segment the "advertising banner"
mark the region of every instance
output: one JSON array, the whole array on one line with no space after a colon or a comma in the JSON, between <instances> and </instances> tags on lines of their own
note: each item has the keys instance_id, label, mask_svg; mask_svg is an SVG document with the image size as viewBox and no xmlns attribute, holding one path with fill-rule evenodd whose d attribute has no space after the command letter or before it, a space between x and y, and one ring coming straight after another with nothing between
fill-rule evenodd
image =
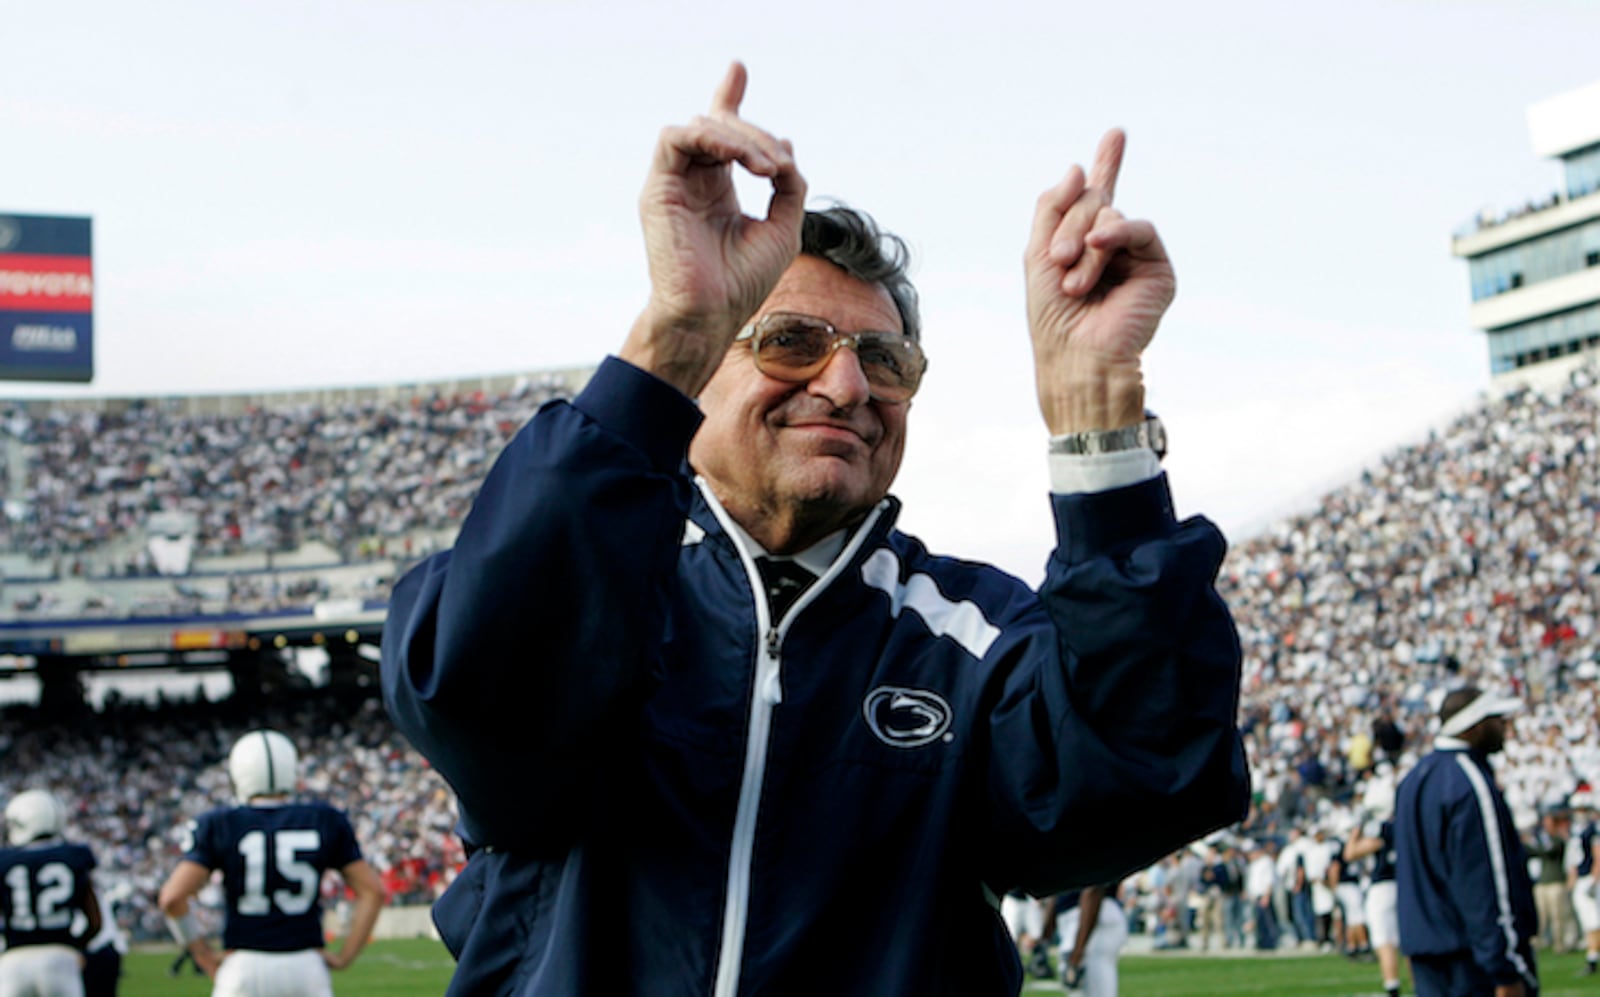
<instances>
[{"instance_id":1,"label":"advertising banner","mask_svg":"<svg viewBox=\"0 0 1600 997\"><path fill-rule=\"evenodd\" d=\"M59 217L0 213L0 379L89 382L93 374L93 280L90 219L85 217Z\"/></svg>"}]
</instances>

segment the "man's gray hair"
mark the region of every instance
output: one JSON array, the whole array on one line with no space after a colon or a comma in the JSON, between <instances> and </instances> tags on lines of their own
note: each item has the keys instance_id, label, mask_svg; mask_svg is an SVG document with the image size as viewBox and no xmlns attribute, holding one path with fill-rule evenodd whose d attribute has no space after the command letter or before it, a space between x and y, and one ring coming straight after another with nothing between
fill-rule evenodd
<instances>
[{"instance_id":1,"label":"man's gray hair","mask_svg":"<svg viewBox=\"0 0 1600 997\"><path fill-rule=\"evenodd\" d=\"M910 254L903 238L880 229L870 215L843 205L836 204L821 210L807 210L803 223L801 253L826 260L838 266L857 279L882 286L891 296L900 316L905 334L920 341L920 322L917 293L908 276Z\"/></svg>"}]
</instances>

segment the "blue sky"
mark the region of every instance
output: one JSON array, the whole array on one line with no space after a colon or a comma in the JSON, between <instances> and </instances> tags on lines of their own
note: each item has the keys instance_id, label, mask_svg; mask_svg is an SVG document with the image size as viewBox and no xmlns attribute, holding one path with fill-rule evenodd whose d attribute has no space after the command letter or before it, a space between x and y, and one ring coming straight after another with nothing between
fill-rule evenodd
<instances>
[{"instance_id":1,"label":"blue sky","mask_svg":"<svg viewBox=\"0 0 1600 997\"><path fill-rule=\"evenodd\" d=\"M792 140L813 192L866 208L915 249L932 370L915 404L901 493L908 526L936 550L991 560L1035 580L1050 546L1043 431L1034 403L1018 263L1034 199L1115 124L1131 134L1118 200L1126 212L1155 220L1178 266L1179 296L1146 360L1150 404L1168 420L1173 452L1167 461L1181 513L1205 512L1241 537L1469 404L1487 382L1486 348L1468 325L1466 266L1449 255L1449 235L1481 208L1504 208L1557 188L1561 171L1529 150L1526 105L1599 79L1600 5L1587 2L1142 3L806 4L781 15L758 5L614 3L286 2L271 4L0 3L0 210L95 217L98 379L89 387L0 384L0 397L167 394L391 382L593 363L617 346L647 293L635 201L657 130L701 111L730 58L750 65L747 117Z\"/></svg>"}]
</instances>

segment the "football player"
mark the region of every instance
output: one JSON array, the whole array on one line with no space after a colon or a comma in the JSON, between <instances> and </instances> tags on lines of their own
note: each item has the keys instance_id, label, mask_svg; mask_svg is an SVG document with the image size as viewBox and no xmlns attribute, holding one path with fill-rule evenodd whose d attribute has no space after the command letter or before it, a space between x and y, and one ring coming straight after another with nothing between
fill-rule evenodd
<instances>
[{"instance_id":1,"label":"football player","mask_svg":"<svg viewBox=\"0 0 1600 997\"><path fill-rule=\"evenodd\" d=\"M96 863L87 846L64 841L65 810L59 800L48 791L36 789L20 793L8 803L4 816L9 847L0 851L0 916L4 917L6 950L0 957L0 994L82 997L83 944L100 931L101 913L89 876ZM88 930L75 936L72 931L73 920L81 912Z\"/></svg>"},{"instance_id":2,"label":"football player","mask_svg":"<svg viewBox=\"0 0 1600 997\"><path fill-rule=\"evenodd\" d=\"M240 737L231 751L227 766L240 805L211 811L196 821L185 855L160 892L159 902L174 936L215 981L214 996L265 997L272 995L331 995L329 970L349 967L367 941L385 899L380 878L362 856L346 814L322 802L294 801L298 755L288 737L275 730L254 730ZM338 952L325 950L319 890L325 870L336 869L357 898L349 930ZM196 926L189 902L216 871L221 871L226 902L222 953L217 953Z\"/></svg>"},{"instance_id":3,"label":"football player","mask_svg":"<svg viewBox=\"0 0 1600 997\"><path fill-rule=\"evenodd\" d=\"M1356 862L1371 857L1370 880L1364 899L1364 911L1370 943L1377 953L1385 994L1389 997L1399 997L1401 986L1401 976L1395 874L1396 857L1393 818L1395 787L1391 776L1375 776L1363 796L1363 806L1370 819L1365 825L1353 833L1344 848L1343 857L1346 862Z\"/></svg>"},{"instance_id":4,"label":"football player","mask_svg":"<svg viewBox=\"0 0 1600 997\"><path fill-rule=\"evenodd\" d=\"M1586 944L1584 975L1595 975L1600 968L1600 891L1597 887L1596 859L1600 852L1600 822L1596 822L1596 809L1592 792L1581 789L1571 797L1571 806L1576 814L1568 843L1565 864L1573 904Z\"/></svg>"}]
</instances>

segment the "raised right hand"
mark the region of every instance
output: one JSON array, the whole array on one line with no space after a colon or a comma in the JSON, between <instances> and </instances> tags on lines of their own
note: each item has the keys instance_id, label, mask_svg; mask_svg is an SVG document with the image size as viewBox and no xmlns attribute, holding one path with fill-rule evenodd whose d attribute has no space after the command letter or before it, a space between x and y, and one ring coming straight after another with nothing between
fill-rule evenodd
<instances>
[{"instance_id":1,"label":"raised right hand","mask_svg":"<svg viewBox=\"0 0 1600 997\"><path fill-rule=\"evenodd\" d=\"M711 377L739 328L757 310L799 250L806 185L794 162L792 146L738 117L748 78L744 66L735 61L715 93L710 113L682 126L666 127L660 135L640 204L652 290L649 303L636 322L619 355L694 397ZM732 166L736 162L754 175L770 178L773 191L764 220L742 214L733 183Z\"/></svg>"}]
</instances>

